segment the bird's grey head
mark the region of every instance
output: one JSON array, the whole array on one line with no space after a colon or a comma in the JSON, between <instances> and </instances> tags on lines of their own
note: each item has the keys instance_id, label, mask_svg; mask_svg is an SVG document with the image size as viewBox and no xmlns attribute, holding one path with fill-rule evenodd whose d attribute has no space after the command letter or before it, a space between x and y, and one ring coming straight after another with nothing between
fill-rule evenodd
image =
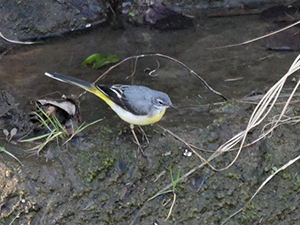
<instances>
[{"instance_id":1,"label":"bird's grey head","mask_svg":"<svg viewBox=\"0 0 300 225\"><path fill-rule=\"evenodd\" d=\"M165 109L170 107L174 107L168 95L162 92L156 92L154 96L153 94L153 103L155 108L158 109Z\"/></svg>"}]
</instances>

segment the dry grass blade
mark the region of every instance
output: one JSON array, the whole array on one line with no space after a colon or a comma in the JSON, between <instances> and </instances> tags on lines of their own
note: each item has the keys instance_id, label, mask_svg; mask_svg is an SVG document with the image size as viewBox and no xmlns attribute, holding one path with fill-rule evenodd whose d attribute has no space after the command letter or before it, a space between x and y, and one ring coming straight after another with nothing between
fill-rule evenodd
<instances>
[{"instance_id":1,"label":"dry grass blade","mask_svg":"<svg viewBox=\"0 0 300 225\"><path fill-rule=\"evenodd\" d=\"M245 130L239 133L219 147L207 160L203 162L199 165L194 167L190 171L183 175L178 179L178 182L182 182L184 180L192 174L199 169L203 167L208 163L225 152L232 151L237 144L239 144L238 152L235 157L229 165L223 168L215 170L221 171L226 169L230 167L237 159L241 151L245 146L244 144L249 131L260 124L264 120L271 110L275 103L278 97L287 78L295 72L300 69L300 55L298 55L287 73L269 90L257 105L249 120L247 127ZM250 144L254 143L263 138L277 127L279 126L282 118L292 97L299 85L300 80L295 87L290 97L280 115L277 120L271 128L256 140ZM173 184L169 184L156 193L163 192L171 188Z\"/></svg>"},{"instance_id":2,"label":"dry grass blade","mask_svg":"<svg viewBox=\"0 0 300 225\"><path fill-rule=\"evenodd\" d=\"M33 142L38 140L43 139L49 136L49 133L35 137L26 139L19 140L19 142Z\"/></svg>"},{"instance_id":3,"label":"dry grass blade","mask_svg":"<svg viewBox=\"0 0 300 225\"><path fill-rule=\"evenodd\" d=\"M27 154L28 152L30 156L36 155L39 156L40 151L43 150L46 145L52 141L56 139L64 133L62 131L52 130L51 133L48 134L46 140L40 144L28 150L26 150Z\"/></svg>"},{"instance_id":4,"label":"dry grass blade","mask_svg":"<svg viewBox=\"0 0 300 225\"><path fill-rule=\"evenodd\" d=\"M75 130L73 129L73 134L61 145L64 145L73 139L76 135L84 130L90 126L91 126L103 120L104 119L99 119L95 121L87 124L84 122ZM73 125L71 122L72 128L73 126Z\"/></svg>"},{"instance_id":5,"label":"dry grass blade","mask_svg":"<svg viewBox=\"0 0 300 225\"><path fill-rule=\"evenodd\" d=\"M23 166L24 166L22 162L14 155L7 150L5 148L0 146L0 152L3 152L13 158L17 161Z\"/></svg>"},{"instance_id":6,"label":"dry grass blade","mask_svg":"<svg viewBox=\"0 0 300 225\"><path fill-rule=\"evenodd\" d=\"M198 149L200 149L195 146L188 143L177 135L170 131L170 130L163 127L157 124L156 124L157 126L167 132L172 136L184 144L203 162L207 162L206 163L211 169L216 170L215 167L214 167L203 157L196 151L195 150L194 148Z\"/></svg>"},{"instance_id":7,"label":"dry grass blade","mask_svg":"<svg viewBox=\"0 0 300 225\"><path fill-rule=\"evenodd\" d=\"M84 122L75 130L71 121L71 123L73 130L72 134L71 136L65 127L65 125L60 122L58 118L54 115L50 117L38 104L37 106L37 110L38 109L39 113L35 112L33 112L37 118L40 124L40 126L47 128L48 132L45 134L39 135L39 136L26 139L22 139L18 141L23 142L32 142L44 139L43 142L32 148L27 150L27 153L31 154L30 155L30 156L37 155L39 156L39 154L44 148L47 144L55 140L63 139L67 138L67 140L62 144L64 145L65 144L75 137L76 135L84 130L89 127L103 120L104 119L100 119L93 122L87 124Z\"/></svg>"},{"instance_id":8,"label":"dry grass blade","mask_svg":"<svg viewBox=\"0 0 300 225\"><path fill-rule=\"evenodd\" d=\"M165 220L165 221L169 219L172 213L176 200L176 194L174 191L173 196L173 200L168 214Z\"/></svg>"},{"instance_id":9,"label":"dry grass blade","mask_svg":"<svg viewBox=\"0 0 300 225\"><path fill-rule=\"evenodd\" d=\"M180 168L176 176L176 179L174 179L172 170L170 167L169 171L170 169L171 180L173 189L171 190L169 190L161 191L156 194L148 199L147 202L151 201L152 200L161 195L168 194L168 193L172 193L173 195L173 200L171 206L169 210L169 212L165 220L165 221L169 219L172 213L176 200L176 187L179 182L180 174ZM132 222L131 225L133 222L132 220Z\"/></svg>"},{"instance_id":10,"label":"dry grass blade","mask_svg":"<svg viewBox=\"0 0 300 225\"><path fill-rule=\"evenodd\" d=\"M260 101L254 110L250 118L246 129L235 136L224 144L220 146L217 150L215 154L219 155L232 149L236 144L240 143L240 146L238 152L235 157L230 164L225 167L217 170L220 171L225 170L229 168L237 159L241 151L244 146L248 132L252 129L260 124L267 116L270 112L278 98L279 95L287 78L295 72L300 69L300 55L298 55L294 62L287 73L272 87L270 89ZM283 109L278 119L275 123L270 129L269 132L275 129L283 116L284 115L289 104L300 83L299 81L292 92Z\"/></svg>"},{"instance_id":11,"label":"dry grass blade","mask_svg":"<svg viewBox=\"0 0 300 225\"><path fill-rule=\"evenodd\" d=\"M290 117L284 116L287 118L283 120L278 120L279 116L275 116L275 118L270 122L265 125L262 130L262 134L256 139L250 143L247 144L243 146L243 148L248 147L255 144L256 143L263 139L270 134L278 127L284 124L295 124L300 122L300 118L299 116L295 117ZM230 150L227 151L232 151L240 149L238 148L234 148ZM270 127L267 131L266 129L269 125Z\"/></svg>"},{"instance_id":12,"label":"dry grass blade","mask_svg":"<svg viewBox=\"0 0 300 225\"><path fill-rule=\"evenodd\" d=\"M253 196L251 198L246 204L246 205L226 219L223 223L224 224L231 218L236 215L244 209L253 199L262 188L278 173L294 163L295 162L300 159L300 156L299 156L291 160L286 164L279 169L273 174L266 179L257 190ZM293 90L278 118L268 131L268 133L272 132L282 121L281 119L283 118L289 104L300 84L300 80L299 80ZM288 72L277 84L282 80L286 81L286 78L295 72L300 69L300 55L298 55L298 56L290 68ZM298 117L296 117L296 119L291 121L295 122L299 122ZM240 150L243 146L242 147L243 142L242 141L240 148ZM244 141L246 137L244 135L243 140Z\"/></svg>"},{"instance_id":13,"label":"dry grass blade","mask_svg":"<svg viewBox=\"0 0 300 225\"><path fill-rule=\"evenodd\" d=\"M125 78L126 80L133 77L135 75L138 61L138 58L136 58L134 63L133 70L132 74L128 76Z\"/></svg>"},{"instance_id":14,"label":"dry grass blade","mask_svg":"<svg viewBox=\"0 0 300 225\"><path fill-rule=\"evenodd\" d=\"M300 154L299 156L290 161L281 167L277 170L264 181L252 196L248 202L240 209L231 215L223 221L222 225L226 224L228 221L230 219L246 208L248 204L252 201L259 192L274 176L281 171L284 170L294 163L300 159Z\"/></svg>"},{"instance_id":15,"label":"dry grass blade","mask_svg":"<svg viewBox=\"0 0 300 225\"><path fill-rule=\"evenodd\" d=\"M156 60L157 64L157 67L153 70L149 72L149 76L155 77L159 75L157 74L156 73L159 68L160 68L160 64L158 60Z\"/></svg>"},{"instance_id":16,"label":"dry grass blade","mask_svg":"<svg viewBox=\"0 0 300 225\"><path fill-rule=\"evenodd\" d=\"M210 49L220 49L224 48L235 47L244 45L260 40L265 38L276 34L286 30L299 24L300 24L300 21L298 21L288 26L274 32L270 33L266 35L261 36L257 38L252 39L241 43L228 45L224 46L209 48Z\"/></svg>"}]
</instances>

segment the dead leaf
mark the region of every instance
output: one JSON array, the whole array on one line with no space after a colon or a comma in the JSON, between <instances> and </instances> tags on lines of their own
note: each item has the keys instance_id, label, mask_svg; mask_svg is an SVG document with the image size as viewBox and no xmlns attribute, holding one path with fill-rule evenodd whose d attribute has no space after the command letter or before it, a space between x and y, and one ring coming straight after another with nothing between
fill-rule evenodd
<instances>
[{"instance_id":1,"label":"dead leaf","mask_svg":"<svg viewBox=\"0 0 300 225\"><path fill-rule=\"evenodd\" d=\"M56 107L52 106L49 106L45 111L48 116L54 115L55 111L56 111Z\"/></svg>"},{"instance_id":2,"label":"dead leaf","mask_svg":"<svg viewBox=\"0 0 300 225\"><path fill-rule=\"evenodd\" d=\"M5 129L3 129L3 132L6 137L10 136L9 135L9 131Z\"/></svg>"},{"instance_id":3,"label":"dead leaf","mask_svg":"<svg viewBox=\"0 0 300 225\"><path fill-rule=\"evenodd\" d=\"M128 190L127 187L125 187L121 189L120 195L120 199L123 200Z\"/></svg>"},{"instance_id":4,"label":"dead leaf","mask_svg":"<svg viewBox=\"0 0 300 225\"><path fill-rule=\"evenodd\" d=\"M51 100L41 99L36 101L42 105L44 105L49 104L57 107L63 110L69 114L71 116L75 116L76 114L76 106L73 102L66 100L59 101Z\"/></svg>"},{"instance_id":5,"label":"dead leaf","mask_svg":"<svg viewBox=\"0 0 300 225\"><path fill-rule=\"evenodd\" d=\"M12 141L11 140L13 137L14 136L16 135L18 130L16 129L18 128L13 128L10 132L10 137L8 141Z\"/></svg>"}]
</instances>

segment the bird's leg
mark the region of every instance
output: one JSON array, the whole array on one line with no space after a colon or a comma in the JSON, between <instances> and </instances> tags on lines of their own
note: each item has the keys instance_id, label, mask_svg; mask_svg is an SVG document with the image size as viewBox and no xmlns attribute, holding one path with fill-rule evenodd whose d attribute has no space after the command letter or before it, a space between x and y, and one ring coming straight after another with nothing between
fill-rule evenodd
<instances>
[{"instance_id":1,"label":"bird's leg","mask_svg":"<svg viewBox=\"0 0 300 225\"><path fill-rule=\"evenodd\" d=\"M132 133L134 137L134 141L137 146L138 146L138 150L140 150L143 155L145 155L138 139L135 133L134 129L134 125L132 124L130 124L130 128Z\"/></svg>"},{"instance_id":2,"label":"bird's leg","mask_svg":"<svg viewBox=\"0 0 300 225\"><path fill-rule=\"evenodd\" d=\"M143 136L143 138L145 138L147 142L148 146L149 144L150 143L147 135L144 130L143 130L141 126L138 125L139 128Z\"/></svg>"}]
</instances>

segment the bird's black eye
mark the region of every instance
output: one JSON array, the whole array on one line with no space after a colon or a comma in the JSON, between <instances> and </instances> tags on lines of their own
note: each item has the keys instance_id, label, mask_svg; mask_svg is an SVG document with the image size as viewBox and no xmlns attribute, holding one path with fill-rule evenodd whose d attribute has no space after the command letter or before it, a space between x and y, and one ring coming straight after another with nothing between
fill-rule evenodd
<instances>
[{"instance_id":1,"label":"bird's black eye","mask_svg":"<svg viewBox=\"0 0 300 225\"><path fill-rule=\"evenodd\" d=\"M157 99L157 100L160 105L164 105L164 103L161 99Z\"/></svg>"}]
</instances>

